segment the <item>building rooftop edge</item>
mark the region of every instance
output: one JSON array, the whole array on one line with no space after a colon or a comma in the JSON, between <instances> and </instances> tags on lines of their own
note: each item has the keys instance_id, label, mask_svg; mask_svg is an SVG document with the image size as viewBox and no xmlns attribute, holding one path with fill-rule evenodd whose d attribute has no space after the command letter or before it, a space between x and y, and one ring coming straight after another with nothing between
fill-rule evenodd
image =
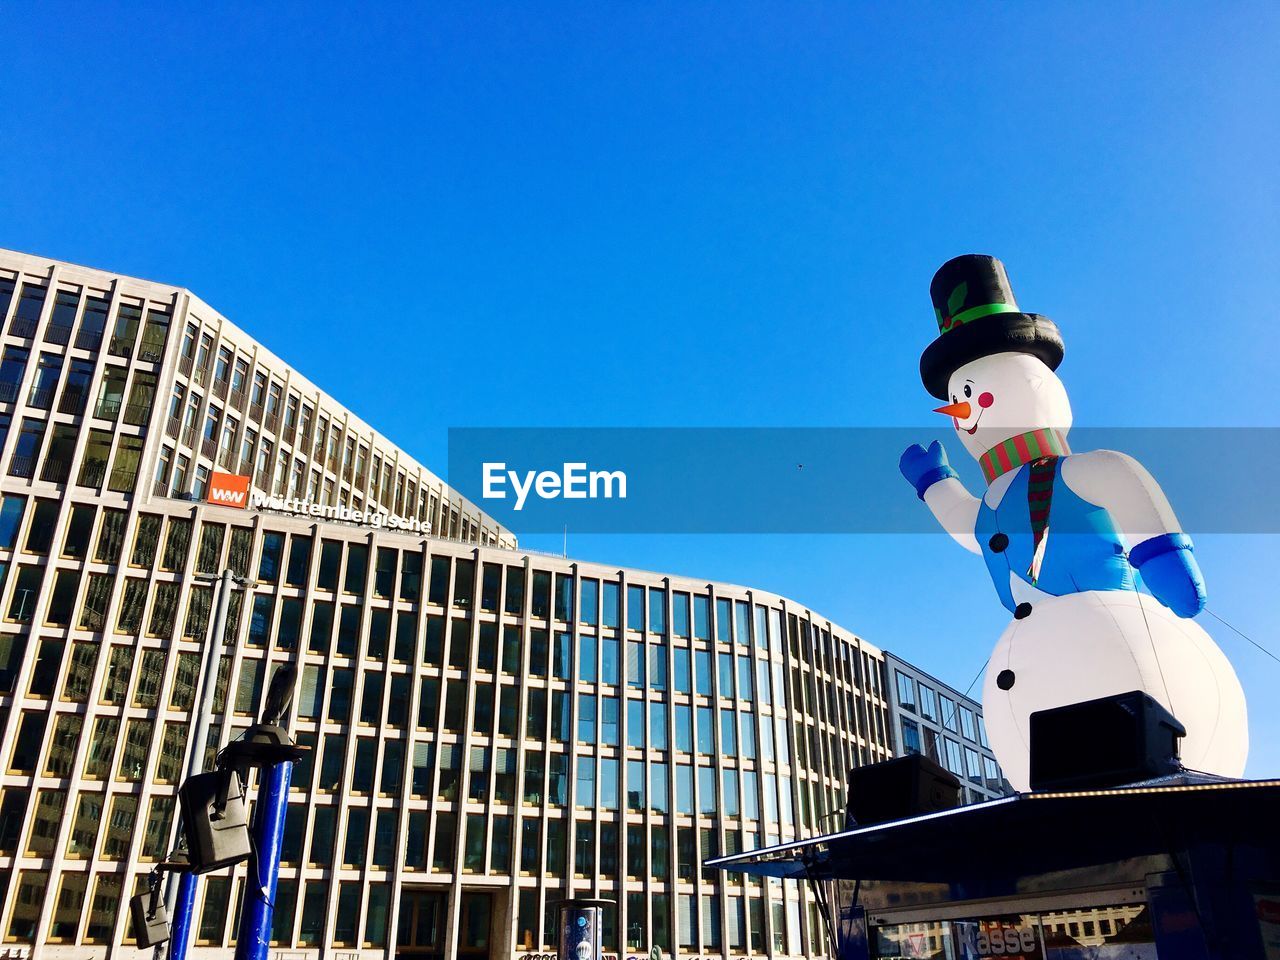
<instances>
[{"instance_id":1,"label":"building rooftop edge","mask_svg":"<svg viewBox=\"0 0 1280 960\"><path fill-rule=\"evenodd\" d=\"M54 266L74 273L67 281L91 283L92 278L123 279L163 290L168 294L184 294L194 303L206 309L226 328L254 343L269 362L274 361L291 371L292 379L302 387L309 388L348 413L352 421L402 454L405 459L448 489L452 500L483 516L498 531L518 540L518 535L463 495L442 476L355 412L352 407L313 381L290 362L266 345L261 339L237 324L188 287L144 278L4 247L0 247L0 256L26 262L36 269L31 272L47 271ZM76 277L75 272L85 274ZM201 316L202 320L212 318Z\"/></svg>"}]
</instances>

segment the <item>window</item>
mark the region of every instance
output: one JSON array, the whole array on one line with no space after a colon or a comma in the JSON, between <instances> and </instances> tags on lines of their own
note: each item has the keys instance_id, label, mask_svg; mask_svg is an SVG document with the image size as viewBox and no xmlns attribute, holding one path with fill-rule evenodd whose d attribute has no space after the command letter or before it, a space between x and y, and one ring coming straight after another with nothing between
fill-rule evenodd
<instances>
[{"instance_id":1,"label":"window","mask_svg":"<svg viewBox=\"0 0 1280 960\"><path fill-rule=\"evenodd\" d=\"M620 765L618 759L605 757L600 760L599 792L599 802L601 809L608 811L617 811L619 801L619 777Z\"/></svg>"},{"instance_id":2,"label":"window","mask_svg":"<svg viewBox=\"0 0 1280 960\"><path fill-rule=\"evenodd\" d=\"M944 737L945 751L945 764L948 769L959 777L966 777L961 748L958 742L949 737Z\"/></svg>"},{"instance_id":3,"label":"window","mask_svg":"<svg viewBox=\"0 0 1280 960\"><path fill-rule=\"evenodd\" d=\"M915 712L916 707L915 684L914 679L900 671L895 671L898 697L900 708Z\"/></svg>"},{"instance_id":4,"label":"window","mask_svg":"<svg viewBox=\"0 0 1280 960\"><path fill-rule=\"evenodd\" d=\"M672 593L672 633L675 637L685 639L689 638L690 618L690 598L687 593Z\"/></svg>"},{"instance_id":5,"label":"window","mask_svg":"<svg viewBox=\"0 0 1280 960\"><path fill-rule=\"evenodd\" d=\"M919 708L920 716L938 723L939 719L937 695L933 688L921 681L918 685L919 699Z\"/></svg>"},{"instance_id":6,"label":"window","mask_svg":"<svg viewBox=\"0 0 1280 960\"><path fill-rule=\"evenodd\" d=\"M919 726L916 722L903 718L901 724L903 754L918 754L922 752Z\"/></svg>"},{"instance_id":7,"label":"window","mask_svg":"<svg viewBox=\"0 0 1280 960\"><path fill-rule=\"evenodd\" d=\"M0 402L14 402L18 397L21 383L29 355L29 351L23 348L15 347L7 347L0 359Z\"/></svg>"},{"instance_id":8,"label":"window","mask_svg":"<svg viewBox=\"0 0 1280 960\"><path fill-rule=\"evenodd\" d=\"M592 808L596 805L595 776L596 769L594 756L578 757L577 765L576 792L575 802L577 807Z\"/></svg>"},{"instance_id":9,"label":"window","mask_svg":"<svg viewBox=\"0 0 1280 960\"><path fill-rule=\"evenodd\" d=\"M649 629L651 633L666 634L666 590L651 588L648 593L649 609Z\"/></svg>"},{"instance_id":10,"label":"window","mask_svg":"<svg viewBox=\"0 0 1280 960\"><path fill-rule=\"evenodd\" d=\"M62 366L62 358L59 354L41 353L38 362L28 400L28 406L46 410L50 408L60 377Z\"/></svg>"},{"instance_id":11,"label":"window","mask_svg":"<svg viewBox=\"0 0 1280 960\"><path fill-rule=\"evenodd\" d=\"M59 290L56 296L49 327L45 334L45 341L64 345L69 341L80 301L80 291L76 290ZM8 304L11 287L8 293L0 289L0 293L3 297L3 307L0 307L0 317Z\"/></svg>"},{"instance_id":12,"label":"window","mask_svg":"<svg viewBox=\"0 0 1280 960\"><path fill-rule=\"evenodd\" d=\"M17 477L29 478L33 476L35 466L45 431L45 421L27 418L23 418L21 428L9 465L9 475Z\"/></svg>"},{"instance_id":13,"label":"window","mask_svg":"<svg viewBox=\"0 0 1280 960\"><path fill-rule=\"evenodd\" d=\"M133 492L135 485L144 443L141 437L122 434L119 439L108 485L108 489L115 492Z\"/></svg>"},{"instance_id":14,"label":"window","mask_svg":"<svg viewBox=\"0 0 1280 960\"><path fill-rule=\"evenodd\" d=\"M954 732L958 732L959 728L957 705L955 701L944 695L940 695L941 713L941 720L944 727L948 730Z\"/></svg>"},{"instance_id":15,"label":"window","mask_svg":"<svg viewBox=\"0 0 1280 960\"><path fill-rule=\"evenodd\" d=\"M0 503L0 549L12 549L16 541L17 533L20 527L26 503L26 498L21 496L5 495Z\"/></svg>"},{"instance_id":16,"label":"window","mask_svg":"<svg viewBox=\"0 0 1280 960\"><path fill-rule=\"evenodd\" d=\"M284 534L277 532L268 532L263 535L262 548L257 579L269 582L275 582L279 576L284 544Z\"/></svg>"},{"instance_id":17,"label":"window","mask_svg":"<svg viewBox=\"0 0 1280 960\"><path fill-rule=\"evenodd\" d=\"M157 380L156 375L142 371L136 371L134 376L127 405L125 406L124 420L126 424L142 426L148 423L154 403Z\"/></svg>"}]
</instances>

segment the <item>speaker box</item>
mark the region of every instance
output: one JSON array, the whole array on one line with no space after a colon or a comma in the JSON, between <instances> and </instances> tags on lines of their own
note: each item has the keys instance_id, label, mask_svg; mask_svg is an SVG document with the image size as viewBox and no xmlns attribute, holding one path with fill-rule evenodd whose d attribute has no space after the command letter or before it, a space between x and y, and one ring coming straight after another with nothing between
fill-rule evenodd
<instances>
[{"instance_id":1,"label":"speaker box","mask_svg":"<svg viewBox=\"0 0 1280 960\"><path fill-rule=\"evenodd\" d=\"M870 825L953 808L959 804L960 780L939 764L919 753L856 768L850 772L845 828Z\"/></svg>"},{"instance_id":2,"label":"speaker box","mask_svg":"<svg viewBox=\"0 0 1280 960\"><path fill-rule=\"evenodd\" d=\"M197 874L213 871L248 859L251 851L243 784L232 769L192 776L183 783L179 791L182 825L187 841L191 872Z\"/></svg>"},{"instance_id":3,"label":"speaker box","mask_svg":"<svg viewBox=\"0 0 1280 960\"><path fill-rule=\"evenodd\" d=\"M138 949L144 949L156 946L168 940L170 936L166 909L162 901L152 906L153 894L144 891L130 899L130 914Z\"/></svg>"},{"instance_id":4,"label":"speaker box","mask_svg":"<svg viewBox=\"0 0 1280 960\"><path fill-rule=\"evenodd\" d=\"M1178 740L1187 732L1171 713L1151 697L1139 691L1134 691L1030 714L1030 783L1032 791L1107 788L1178 773L1181 768Z\"/></svg>"}]
</instances>

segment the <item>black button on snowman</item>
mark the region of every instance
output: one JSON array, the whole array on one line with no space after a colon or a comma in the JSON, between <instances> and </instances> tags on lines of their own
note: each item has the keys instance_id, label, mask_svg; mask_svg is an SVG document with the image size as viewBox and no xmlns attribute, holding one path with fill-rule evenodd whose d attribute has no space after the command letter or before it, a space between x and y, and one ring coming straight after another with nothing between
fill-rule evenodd
<instances>
[{"instance_id":1,"label":"black button on snowman","mask_svg":"<svg viewBox=\"0 0 1280 960\"><path fill-rule=\"evenodd\" d=\"M1062 337L1052 320L1019 310L1002 262L986 255L964 255L942 265L930 287L940 334L921 356L920 371L926 389L945 404L936 411L951 417L957 438L980 465L988 485L981 498L971 495L959 480L939 442L906 449L899 468L941 524L963 547L984 557L998 596L1014 617L995 645L984 682L983 705L989 740L1008 780L1019 790L1029 789L1028 730L1031 712L1139 689L1163 703L1188 728L1181 755L1187 767L1233 777L1243 773L1248 748L1245 697L1226 656L1192 618L1203 609L1206 589L1191 546L1158 484L1135 459L1111 450L1071 452L1066 440L1073 420L1066 389L1055 373L1065 354Z\"/></svg>"}]
</instances>

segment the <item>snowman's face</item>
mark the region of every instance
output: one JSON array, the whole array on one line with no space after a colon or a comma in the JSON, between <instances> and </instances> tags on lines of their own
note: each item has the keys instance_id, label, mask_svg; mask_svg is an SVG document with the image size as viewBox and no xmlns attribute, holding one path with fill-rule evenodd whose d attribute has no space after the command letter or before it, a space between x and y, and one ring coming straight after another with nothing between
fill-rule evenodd
<instances>
[{"instance_id":1,"label":"snowman's face","mask_svg":"<svg viewBox=\"0 0 1280 960\"><path fill-rule=\"evenodd\" d=\"M1002 353L977 359L957 369L949 379L949 404L939 410L951 415L957 435L970 454L976 459L1004 440L1036 429L1053 428L1064 434L1071 428L1072 415L1065 387L1055 374L1038 358L1022 353Z\"/></svg>"}]
</instances>

